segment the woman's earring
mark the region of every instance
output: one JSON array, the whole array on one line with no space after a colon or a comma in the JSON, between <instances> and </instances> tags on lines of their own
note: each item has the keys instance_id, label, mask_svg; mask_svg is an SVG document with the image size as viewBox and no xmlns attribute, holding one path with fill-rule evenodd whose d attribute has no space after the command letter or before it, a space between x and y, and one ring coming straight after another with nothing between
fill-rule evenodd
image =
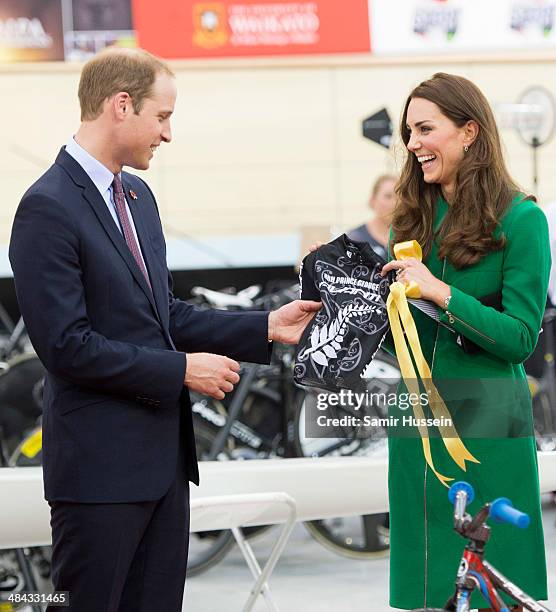
<instances>
[{"instance_id":1,"label":"woman's earring","mask_svg":"<svg viewBox=\"0 0 556 612\"><path fill-rule=\"evenodd\" d=\"M464 147L464 152L467 153L469 149L469 147L470 146L466 145Z\"/></svg>"}]
</instances>

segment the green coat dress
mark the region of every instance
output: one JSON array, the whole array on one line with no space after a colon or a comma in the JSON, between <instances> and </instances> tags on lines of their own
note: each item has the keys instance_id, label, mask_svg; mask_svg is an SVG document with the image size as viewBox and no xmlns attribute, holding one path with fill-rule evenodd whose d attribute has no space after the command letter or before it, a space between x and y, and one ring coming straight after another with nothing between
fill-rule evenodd
<instances>
[{"instance_id":1,"label":"green coat dress","mask_svg":"<svg viewBox=\"0 0 556 612\"><path fill-rule=\"evenodd\" d=\"M501 230L507 238L505 249L487 254L478 264L457 271L448 261L438 260L436 244L425 263L433 274L451 286L450 319L442 309L441 320L474 342L480 349L472 355L464 352L456 340L457 335L411 306L424 355L432 369L433 376L467 448L481 463L467 463L467 471L460 469L448 454L441 438L429 427L432 453L436 469L444 475L471 482L477 495L467 511L473 514L485 503L499 497L509 497L516 507L531 515L529 529L521 530L509 525L493 525L485 557L503 573L533 597L542 600L547 598L546 571L535 442L532 432L532 409L522 363L535 348L545 307L550 266L549 238L545 215L533 201L522 201L521 195L514 200L501 222ZM453 531L453 509L447 498L447 489L426 464L420 436L404 427L402 432L390 429L389 438L389 486L391 539L390 604L396 608L442 607L453 592L455 577L466 541ZM503 312L484 305L477 299L501 291ZM448 209L447 203L441 198L437 203L435 230L439 227ZM487 606L481 595L475 592L471 607Z\"/></svg>"}]
</instances>

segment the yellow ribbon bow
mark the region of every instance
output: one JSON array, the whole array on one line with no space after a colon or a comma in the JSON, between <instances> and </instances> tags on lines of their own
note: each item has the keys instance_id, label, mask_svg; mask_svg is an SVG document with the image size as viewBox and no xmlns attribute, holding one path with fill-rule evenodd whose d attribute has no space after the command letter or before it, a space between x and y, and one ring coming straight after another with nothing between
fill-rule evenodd
<instances>
[{"instance_id":1,"label":"yellow ribbon bow","mask_svg":"<svg viewBox=\"0 0 556 612\"><path fill-rule=\"evenodd\" d=\"M421 298L421 292L417 283L413 281L406 284L396 280L390 287L390 293L387 300L387 310L399 365L405 383L412 397L420 398L419 385L406 341L406 337L419 373L424 383L433 415L441 423L438 427L444 444L450 456L460 468L466 471L465 461L480 463L466 448L452 422L451 416L432 380L431 370L422 352L416 327L407 302L407 298ZM434 466L425 415L420 403L411 402L419 433L421 437L426 462L443 485L448 487L447 482L454 479L439 473ZM422 261L422 249L417 241L413 240L395 244L394 254L397 260L412 258Z\"/></svg>"}]
</instances>

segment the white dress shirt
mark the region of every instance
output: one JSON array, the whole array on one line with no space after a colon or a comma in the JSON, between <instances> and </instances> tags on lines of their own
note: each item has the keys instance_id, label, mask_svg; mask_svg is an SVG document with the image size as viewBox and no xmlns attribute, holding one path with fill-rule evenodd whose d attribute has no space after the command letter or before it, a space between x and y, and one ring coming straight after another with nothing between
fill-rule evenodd
<instances>
[{"instance_id":1,"label":"white dress shirt","mask_svg":"<svg viewBox=\"0 0 556 612\"><path fill-rule=\"evenodd\" d=\"M105 202L117 228L122 233L115 206L112 185L114 178L114 174L76 142L73 136L68 142L65 149L68 154L72 156L88 175L98 190ZM126 198L125 202L127 214L144 264L144 259L132 215Z\"/></svg>"}]
</instances>

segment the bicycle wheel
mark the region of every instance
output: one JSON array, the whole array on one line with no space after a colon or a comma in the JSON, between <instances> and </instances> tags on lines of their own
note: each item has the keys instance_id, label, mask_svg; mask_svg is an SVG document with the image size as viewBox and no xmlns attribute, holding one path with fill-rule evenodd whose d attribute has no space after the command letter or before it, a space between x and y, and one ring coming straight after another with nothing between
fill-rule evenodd
<instances>
[{"instance_id":1,"label":"bicycle wheel","mask_svg":"<svg viewBox=\"0 0 556 612\"><path fill-rule=\"evenodd\" d=\"M317 397L316 392L306 392L296 411L294 441L296 451L301 456L319 457L324 456L364 456L385 457L387 453L387 441L386 430L380 427L364 428L343 428L334 433L334 437L309 437L310 431L306 431L306 425L310 419L315 418ZM389 550L389 513L378 514L357 516L306 522L305 526L311 535L324 546L337 553L350 558L368 559L387 555ZM386 397L390 393L395 393L400 378L400 374L396 360L385 353L380 352L370 365L367 372L369 393L382 394ZM365 408L367 414L378 417L387 417L386 405L370 405Z\"/></svg>"},{"instance_id":2,"label":"bicycle wheel","mask_svg":"<svg viewBox=\"0 0 556 612\"><path fill-rule=\"evenodd\" d=\"M2 550L0 553L0 610L8 612L13 612L27 607L27 603L17 604L8 602L9 595L15 595L24 591L26 585L24 576L15 556L15 550Z\"/></svg>"},{"instance_id":3,"label":"bicycle wheel","mask_svg":"<svg viewBox=\"0 0 556 612\"><path fill-rule=\"evenodd\" d=\"M211 531L196 532L190 534L187 570L187 576L191 577L201 574L220 562L235 544L235 539L231 530L213 530ZM219 428L207 425L199 416L194 414L194 427L197 451L200 460L207 456L211 450ZM247 459L251 457L241 453L241 448L224 448L218 455L219 460ZM242 528L243 534L249 539L262 533L273 526L261 526ZM210 398L203 398L206 410ZM192 394L192 401L201 401L201 399Z\"/></svg>"},{"instance_id":4,"label":"bicycle wheel","mask_svg":"<svg viewBox=\"0 0 556 612\"><path fill-rule=\"evenodd\" d=\"M389 516L386 512L379 514L337 518L305 522L305 527L316 540L332 551L350 558L370 559L387 555L389 550ZM305 438L304 426L306 403L304 399L296 416L295 436L296 450L301 454L306 451L312 457L327 456L377 455L386 451L386 442L384 437L373 439L373 437L335 438Z\"/></svg>"},{"instance_id":5,"label":"bicycle wheel","mask_svg":"<svg viewBox=\"0 0 556 612\"><path fill-rule=\"evenodd\" d=\"M35 353L25 353L10 358L2 367L0 374L0 425L2 432L4 449L7 454L11 454L16 445L30 428L34 427L42 412L41 404L42 384L45 370Z\"/></svg>"},{"instance_id":6,"label":"bicycle wheel","mask_svg":"<svg viewBox=\"0 0 556 612\"><path fill-rule=\"evenodd\" d=\"M18 445L10 457L9 462L9 467L30 467L42 465L42 428L40 425L28 433Z\"/></svg>"},{"instance_id":7,"label":"bicycle wheel","mask_svg":"<svg viewBox=\"0 0 556 612\"><path fill-rule=\"evenodd\" d=\"M9 467L32 467L42 465L42 428L39 426L29 432L15 449L9 459ZM37 578L48 582L49 589L51 586L50 580L51 576L51 546L41 546L27 548L27 553L32 570L37 574Z\"/></svg>"},{"instance_id":8,"label":"bicycle wheel","mask_svg":"<svg viewBox=\"0 0 556 612\"><path fill-rule=\"evenodd\" d=\"M311 391L306 393L301 397L295 413L293 442L296 454L301 457L348 456L364 456L383 457L387 456L387 439L384 431L376 429L362 428L358 430L351 428L338 428L336 432L330 434L326 437L312 437L312 432L307 426L308 421L314 418L317 400L317 394ZM334 416L344 416L345 412L340 408Z\"/></svg>"},{"instance_id":9,"label":"bicycle wheel","mask_svg":"<svg viewBox=\"0 0 556 612\"><path fill-rule=\"evenodd\" d=\"M365 559L380 558L389 554L389 526L387 513L364 515L305 522L304 526L315 540L333 552L352 559Z\"/></svg>"},{"instance_id":10,"label":"bicycle wheel","mask_svg":"<svg viewBox=\"0 0 556 612\"><path fill-rule=\"evenodd\" d=\"M321 390L306 391L296 409L294 428L294 447L299 456L311 457L330 456L349 456L358 455L380 457L387 457L387 433L385 427L366 426L352 427L338 427L335 432L328 431L325 438L320 430L315 431L311 426L321 412L318 408L318 400ZM369 365L365 373L368 398L376 398L364 403L359 411L349 406L338 406L336 416L343 416L347 414L384 418L388 416L388 407L385 401L388 396L396 393L401 376L396 359L381 350Z\"/></svg>"},{"instance_id":11,"label":"bicycle wheel","mask_svg":"<svg viewBox=\"0 0 556 612\"><path fill-rule=\"evenodd\" d=\"M278 445L276 433L279 429L279 425L274 423L272 417L279 414L280 405L269 394L266 390L252 389L245 399L242 410L241 419L236 420L219 458L229 460L244 460L268 458L272 451L274 441ZM210 430L213 441L227 421L230 398L221 401L192 392L191 397L195 432L198 427ZM249 539L268 530L271 526L262 525L242 528L243 535ZM213 443L205 450L208 455Z\"/></svg>"},{"instance_id":12,"label":"bicycle wheel","mask_svg":"<svg viewBox=\"0 0 556 612\"><path fill-rule=\"evenodd\" d=\"M235 543L232 530L215 530L192 533L190 534L187 570L188 577L196 576L208 570L222 560ZM200 460L207 456L212 446L216 433L203 423L196 420L194 427L197 451Z\"/></svg>"}]
</instances>

